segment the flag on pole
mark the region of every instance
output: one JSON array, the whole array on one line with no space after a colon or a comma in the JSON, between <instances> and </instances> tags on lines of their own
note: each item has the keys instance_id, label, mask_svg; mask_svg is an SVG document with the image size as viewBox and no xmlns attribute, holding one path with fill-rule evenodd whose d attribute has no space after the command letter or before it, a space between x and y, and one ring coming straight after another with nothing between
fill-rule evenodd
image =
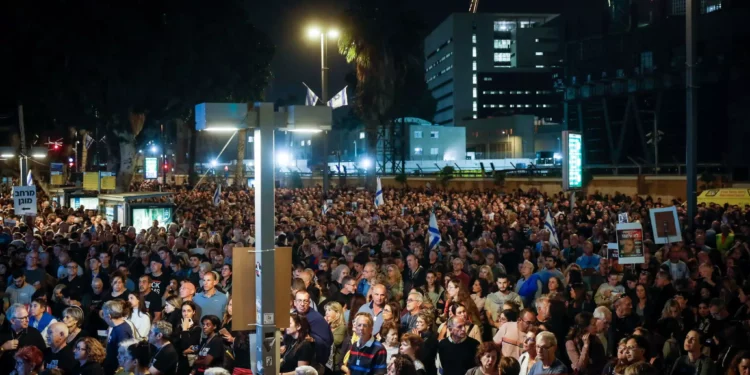
<instances>
[{"instance_id":1,"label":"flag on pole","mask_svg":"<svg viewBox=\"0 0 750 375\"><path fill-rule=\"evenodd\" d=\"M429 223L429 227L428 231L429 237L429 247L428 245L429 250L435 249L441 240L441 236L437 225L437 221L434 212L431 212Z\"/></svg>"},{"instance_id":2,"label":"flag on pole","mask_svg":"<svg viewBox=\"0 0 750 375\"><path fill-rule=\"evenodd\" d=\"M559 249L560 245L554 224L554 222L550 214L549 210L547 210L546 215L544 226L546 230L550 233L549 244Z\"/></svg>"},{"instance_id":3,"label":"flag on pole","mask_svg":"<svg viewBox=\"0 0 750 375\"><path fill-rule=\"evenodd\" d=\"M34 183L32 175L32 172L29 168L26 179L27 185L27 186L31 186L35 184Z\"/></svg>"},{"instance_id":4,"label":"flag on pole","mask_svg":"<svg viewBox=\"0 0 750 375\"><path fill-rule=\"evenodd\" d=\"M90 148L90 146L94 143L95 139L88 134L86 134L85 139L85 147L86 149Z\"/></svg>"},{"instance_id":5,"label":"flag on pole","mask_svg":"<svg viewBox=\"0 0 750 375\"><path fill-rule=\"evenodd\" d=\"M378 207L384 204L384 200L382 188L381 181L380 177L377 177L377 187L375 195L375 199L374 203L376 207Z\"/></svg>"},{"instance_id":6,"label":"flag on pole","mask_svg":"<svg viewBox=\"0 0 750 375\"><path fill-rule=\"evenodd\" d=\"M319 99L317 95L303 82L303 84L307 89L306 99L305 104L307 106L315 106L317 103Z\"/></svg>"},{"instance_id":7,"label":"flag on pole","mask_svg":"<svg viewBox=\"0 0 750 375\"><path fill-rule=\"evenodd\" d=\"M332 108L335 109L344 106L348 105L347 87L345 87L333 97L328 101L327 105Z\"/></svg>"},{"instance_id":8,"label":"flag on pole","mask_svg":"<svg viewBox=\"0 0 750 375\"><path fill-rule=\"evenodd\" d=\"M328 205L326 204L328 203L324 203L322 209L322 214L324 217L327 213L329 209Z\"/></svg>"},{"instance_id":9,"label":"flag on pole","mask_svg":"<svg viewBox=\"0 0 750 375\"><path fill-rule=\"evenodd\" d=\"M221 198L221 185L218 185L213 197L213 202L215 206L219 206Z\"/></svg>"}]
</instances>

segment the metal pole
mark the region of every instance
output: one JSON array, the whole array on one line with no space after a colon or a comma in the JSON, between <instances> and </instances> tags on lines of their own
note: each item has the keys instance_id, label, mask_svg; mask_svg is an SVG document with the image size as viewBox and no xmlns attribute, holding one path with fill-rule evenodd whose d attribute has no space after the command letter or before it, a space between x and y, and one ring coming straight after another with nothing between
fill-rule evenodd
<instances>
[{"instance_id":1,"label":"metal pole","mask_svg":"<svg viewBox=\"0 0 750 375\"><path fill-rule=\"evenodd\" d=\"M19 103L18 108L19 125L21 146L21 156L19 154L20 186L27 186L26 180L26 176L28 172L28 164L26 144L25 135L25 128L23 110L23 105Z\"/></svg>"},{"instance_id":2,"label":"metal pole","mask_svg":"<svg viewBox=\"0 0 750 375\"><path fill-rule=\"evenodd\" d=\"M354 160L356 163L357 155L357 141L355 141L357 140L353 141L354 145Z\"/></svg>"},{"instance_id":3,"label":"metal pole","mask_svg":"<svg viewBox=\"0 0 750 375\"><path fill-rule=\"evenodd\" d=\"M255 103L258 113L258 126L254 131L255 191L256 259L258 272L256 272L256 298L257 316L256 343L255 348L251 348L251 358L255 357L253 363L253 373L261 375L265 374L274 375L278 373L278 363L280 356L280 334L276 328L275 312L276 287L274 281L275 264L274 221L274 189L275 185L274 166L274 110L273 103Z\"/></svg>"},{"instance_id":4,"label":"metal pole","mask_svg":"<svg viewBox=\"0 0 750 375\"><path fill-rule=\"evenodd\" d=\"M658 175L659 168L658 149L658 142L659 138L658 129L658 114L655 113L654 118L653 134L654 134L653 138L654 146L654 175Z\"/></svg>"},{"instance_id":5,"label":"metal pole","mask_svg":"<svg viewBox=\"0 0 750 375\"><path fill-rule=\"evenodd\" d=\"M686 11L686 128L686 142L687 192L686 192L688 224L691 230L694 226L694 221L697 211L697 205L696 201L697 193L697 170L696 166L697 158L697 89L695 79L695 72L694 67L695 63L696 45L695 24L699 11L698 6L701 2L697 0L688 0Z\"/></svg>"},{"instance_id":6,"label":"metal pole","mask_svg":"<svg viewBox=\"0 0 750 375\"><path fill-rule=\"evenodd\" d=\"M328 99L328 72L327 39L326 31L321 31L321 76L322 82L321 91L321 100L323 105L327 105ZM324 163L323 188L323 199L325 200L330 187L330 181L328 159L328 134L324 130L321 134L323 145L323 159Z\"/></svg>"}]
</instances>

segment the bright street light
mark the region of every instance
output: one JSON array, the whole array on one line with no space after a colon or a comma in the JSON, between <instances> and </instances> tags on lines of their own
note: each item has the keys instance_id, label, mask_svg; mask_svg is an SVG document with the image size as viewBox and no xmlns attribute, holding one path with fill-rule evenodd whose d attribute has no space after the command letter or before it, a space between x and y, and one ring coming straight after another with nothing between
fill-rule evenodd
<instances>
[{"instance_id":1,"label":"bright street light","mask_svg":"<svg viewBox=\"0 0 750 375\"><path fill-rule=\"evenodd\" d=\"M218 161L215 159L211 161L211 165L212 167L216 167L218 165Z\"/></svg>"},{"instance_id":2,"label":"bright street light","mask_svg":"<svg viewBox=\"0 0 750 375\"><path fill-rule=\"evenodd\" d=\"M278 166L285 167L289 165L291 160L291 157L289 153L284 151L278 151L276 155L276 159Z\"/></svg>"},{"instance_id":3,"label":"bright street light","mask_svg":"<svg viewBox=\"0 0 750 375\"><path fill-rule=\"evenodd\" d=\"M151 153L155 154L156 153L158 152L158 147L156 145L152 145L150 149Z\"/></svg>"},{"instance_id":4,"label":"bright street light","mask_svg":"<svg viewBox=\"0 0 750 375\"><path fill-rule=\"evenodd\" d=\"M328 32L328 37L334 39L340 38L339 37L340 35L339 30L335 29L330 29Z\"/></svg>"},{"instance_id":5,"label":"bright street light","mask_svg":"<svg viewBox=\"0 0 750 375\"><path fill-rule=\"evenodd\" d=\"M311 38L311 39L319 37L321 33L321 29L319 27L313 26L309 28L308 27L307 33L309 38Z\"/></svg>"},{"instance_id":6,"label":"bright street light","mask_svg":"<svg viewBox=\"0 0 750 375\"><path fill-rule=\"evenodd\" d=\"M360 163L362 168L365 169L369 169L372 165L372 161L370 158L366 157L362 159Z\"/></svg>"}]
</instances>

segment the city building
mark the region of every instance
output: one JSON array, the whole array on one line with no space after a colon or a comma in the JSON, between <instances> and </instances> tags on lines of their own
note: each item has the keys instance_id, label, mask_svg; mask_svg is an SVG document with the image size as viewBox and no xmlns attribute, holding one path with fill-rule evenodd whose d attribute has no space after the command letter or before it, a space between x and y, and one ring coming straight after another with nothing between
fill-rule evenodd
<instances>
[{"instance_id":1,"label":"city building","mask_svg":"<svg viewBox=\"0 0 750 375\"><path fill-rule=\"evenodd\" d=\"M425 78L429 89L438 102L434 123L445 126L466 126L471 120L520 114L531 115L546 123L558 122L561 117L561 95L553 89L552 77L560 63L558 27L550 24L559 15L551 14L454 13L432 31L425 40Z\"/></svg>"},{"instance_id":2,"label":"city building","mask_svg":"<svg viewBox=\"0 0 750 375\"><path fill-rule=\"evenodd\" d=\"M630 20L631 27L615 28L617 12L592 12L582 7L563 15L565 26L575 38L564 41L565 75L559 75L555 85L564 95L563 128L583 132L585 164L613 169L636 165L653 171L654 166L676 172L685 163L686 137L686 49L685 0L664 0L654 2L659 17L646 20ZM746 118L750 95L747 89L750 79L748 54L736 52L744 50L750 41L750 32L746 26L750 13L750 2L704 0L696 4L700 13L696 25L697 57L695 69L697 82L698 160L704 167L719 166L731 172L734 179L745 180L750 177L750 163L744 154L744 144L750 133ZM632 13L631 17L640 18L643 14L640 10ZM611 26L597 30L595 24ZM614 6L624 2L613 1Z\"/></svg>"}]
</instances>

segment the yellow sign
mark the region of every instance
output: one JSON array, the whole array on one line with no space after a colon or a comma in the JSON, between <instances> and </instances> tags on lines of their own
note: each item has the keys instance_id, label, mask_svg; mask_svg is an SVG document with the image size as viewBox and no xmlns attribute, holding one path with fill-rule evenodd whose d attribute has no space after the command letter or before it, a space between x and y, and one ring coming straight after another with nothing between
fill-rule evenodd
<instances>
[{"instance_id":1,"label":"yellow sign","mask_svg":"<svg viewBox=\"0 0 750 375\"><path fill-rule=\"evenodd\" d=\"M51 178L51 185L63 185L64 181L63 175L52 175Z\"/></svg>"},{"instance_id":2,"label":"yellow sign","mask_svg":"<svg viewBox=\"0 0 750 375\"><path fill-rule=\"evenodd\" d=\"M83 190L99 191L99 172L84 172L83 181Z\"/></svg>"},{"instance_id":3,"label":"yellow sign","mask_svg":"<svg viewBox=\"0 0 750 375\"><path fill-rule=\"evenodd\" d=\"M101 190L115 190L116 188L116 176L106 176L102 175L101 178Z\"/></svg>"},{"instance_id":4,"label":"yellow sign","mask_svg":"<svg viewBox=\"0 0 750 375\"><path fill-rule=\"evenodd\" d=\"M728 204L742 206L750 204L750 190L746 189L730 188L726 188L724 189L711 189L703 191L697 198L698 203L704 203L708 204L712 203L720 205Z\"/></svg>"}]
</instances>

